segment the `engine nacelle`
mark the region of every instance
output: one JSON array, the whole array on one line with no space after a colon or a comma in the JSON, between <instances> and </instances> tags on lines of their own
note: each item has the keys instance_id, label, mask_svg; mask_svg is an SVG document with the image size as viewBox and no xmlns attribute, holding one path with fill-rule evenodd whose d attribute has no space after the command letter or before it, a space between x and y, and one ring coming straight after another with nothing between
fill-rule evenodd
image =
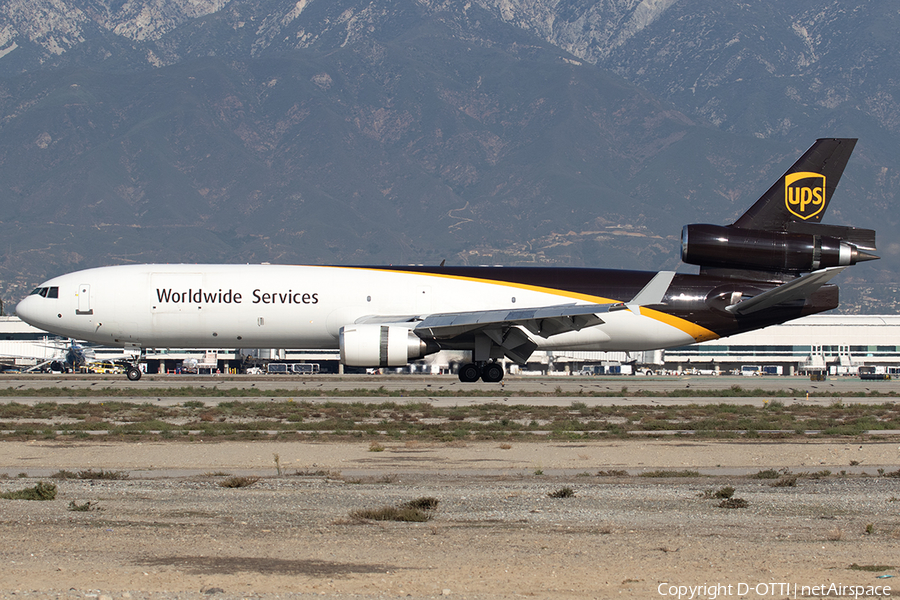
<instances>
[{"instance_id":1,"label":"engine nacelle","mask_svg":"<svg viewBox=\"0 0 900 600\"><path fill-rule=\"evenodd\" d=\"M357 325L348 325L340 329L340 348L341 362L345 365L363 367L378 367L405 366L411 361L422 357L430 352L426 343L414 334L410 328L394 325L361 324Z\"/></svg>"},{"instance_id":2,"label":"engine nacelle","mask_svg":"<svg viewBox=\"0 0 900 600\"><path fill-rule=\"evenodd\" d=\"M807 272L827 267L852 265L860 261L877 258L860 250L854 245L835 237L801 233L755 230L705 224L692 224L684 227L682 237L682 260L686 263L710 267L721 267L791 273Z\"/></svg>"}]
</instances>

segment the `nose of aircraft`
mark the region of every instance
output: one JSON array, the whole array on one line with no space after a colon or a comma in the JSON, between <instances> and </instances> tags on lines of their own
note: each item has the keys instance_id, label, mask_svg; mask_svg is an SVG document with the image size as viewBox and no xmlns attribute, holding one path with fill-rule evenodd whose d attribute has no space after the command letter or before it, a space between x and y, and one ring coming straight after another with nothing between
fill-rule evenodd
<instances>
[{"instance_id":1,"label":"nose of aircraft","mask_svg":"<svg viewBox=\"0 0 900 600\"><path fill-rule=\"evenodd\" d=\"M43 299L37 296L30 295L21 300L16 306L16 315L28 324L41 328L41 315L36 301Z\"/></svg>"}]
</instances>

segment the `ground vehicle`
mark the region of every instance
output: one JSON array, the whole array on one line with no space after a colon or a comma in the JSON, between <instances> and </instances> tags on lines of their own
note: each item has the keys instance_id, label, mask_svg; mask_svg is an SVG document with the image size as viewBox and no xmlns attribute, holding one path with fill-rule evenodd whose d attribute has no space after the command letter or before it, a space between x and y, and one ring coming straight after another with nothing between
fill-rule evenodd
<instances>
[{"instance_id":1,"label":"ground vehicle","mask_svg":"<svg viewBox=\"0 0 900 600\"><path fill-rule=\"evenodd\" d=\"M278 363L272 362L267 365L267 373L272 374L315 374L319 372L319 365L315 363Z\"/></svg>"},{"instance_id":2,"label":"ground vehicle","mask_svg":"<svg viewBox=\"0 0 900 600\"><path fill-rule=\"evenodd\" d=\"M861 380L891 380L891 374L886 373L881 369L877 369L873 366L860 366L858 369L858 375Z\"/></svg>"},{"instance_id":3,"label":"ground vehicle","mask_svg":"<svg viewBox=\"0 0 900 600\"><path fill-rule=\"evenodd\" d=\"M99 362L91 363L87 366L90 373L107 374L121 374L125 372L125 368L123 366L110 362L107 361L103 362Z\"/></svg>"}]
</instances>

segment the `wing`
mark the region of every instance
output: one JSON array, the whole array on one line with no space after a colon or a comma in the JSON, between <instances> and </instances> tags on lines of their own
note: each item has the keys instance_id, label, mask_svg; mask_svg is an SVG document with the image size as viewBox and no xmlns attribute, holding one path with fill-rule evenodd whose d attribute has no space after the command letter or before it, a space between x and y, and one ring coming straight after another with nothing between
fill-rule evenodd
<instances>
[{"instance_id":1,"label":"wing","mask_svg":"<svg viewBox=\"0 0 900 600\"><path fill-rule=\"evenodd\" d=\"M599 314L613 310L627 308L623 303L579 305L573 304L510 310L491 310L433 314L423 317L372 316L358 319L357 324L401 325L409 328L420 338L445 349L474 349L474 360L486 360L492 356L492 345L498 347L503 355L520 364L524 364L538 346L521 328L539 336L545 337L604 323Z\"/></svg>"},{"instance_id":2,"label":"wing","mask_svg":"<svg viewBox=\"0 0 900 600\"><path fill-rule=\"evenodd\" d=\"M574 303L519 309L503 309L431 314L423 317L402 317L376 316L360 319L356 323L402 324L410 327L418 337L449 347L458 344L474 347L476 361L490 357L492 344L499 348L504 355L520 364L525 362L537 346L525 331L544 338L603 324L603 314L619 310L637 310L641 305L660 304L675 274L670 271L659 272L629 303L583 304Z\"/></svg>"},{"instance_id":3,"label":"wing","mask_svg":"<svg viewBox=\"0 0 900 600\"><path fill-rule=\"evenodd\" d=\"M491 345L498 347L503 355L520 364L525 363L538 345L522 329L535 335L546 337L570 331L575 331L605 322L599 315L612 310L628 308L624 303L583 305L571 304L510 310L506 309L433 314L423 317L367 317L357 320L357 323L397 324L409 327L421 339L436 343L439 347L450 349L457 348L474 349L476 361L491 358Z\"/></svg>"}]
</instances>

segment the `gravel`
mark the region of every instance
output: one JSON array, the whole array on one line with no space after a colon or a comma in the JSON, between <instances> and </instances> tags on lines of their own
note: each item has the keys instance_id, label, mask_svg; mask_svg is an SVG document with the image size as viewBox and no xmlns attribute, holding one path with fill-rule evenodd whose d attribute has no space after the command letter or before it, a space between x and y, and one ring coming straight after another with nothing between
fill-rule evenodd
<instances>
[{"instance_id":1,"label":"gravel","mask_svg":"<svg viewBox=\"0 0 900 600\"><path fill-rule=\"evenodd\" d=\"M52 480L59 492L52 502L0 500L0 598L218 599L257 598L509 598L525 595L541 598L657 597L659 583L696 584L782 581L813 585L833 581L849 584L877 584L880 572L849 569L851 565L892 567L885 574L898 575L900 540L900 478L877 476L877 468L865 466L870 475L840 475L840 463L820 464L828 457L851 455L894 472L885 459L897 444L862 446L833 442L760 444L658 442L638 441L518 444L504 450L491 442L427 447L386 443L385 452L368 453L366 444L321 444L314 448L252 443L194 444L87 444L76 449L59 443L3 443L2 467L11 472L52 473L59 469L129 470L127 480L48 479L31 476L0 479L0 491L15 490ZM423 523L359 521L350 516L355 509L397 506L424 496L439 499L432 520ZM652 478L636 476L641 470L684 468L725 465L732 473L687 477ZM772 487L773 481L749 477L765 466L801 474L794 487ZM729 510L704 497L729 484L748 507ZM223 488L224 473L260 476L249 488ZM286 472L322 472L321 476L273 475L272 448L278 448ZM598 470L626 469L630 476L600 477ZM575 497L551 498L550 493L571 486ZM71 502L91 503L92 511L68 511ZM828 467L832 475L811 477Z\"/></svg>"}]
</instances>

